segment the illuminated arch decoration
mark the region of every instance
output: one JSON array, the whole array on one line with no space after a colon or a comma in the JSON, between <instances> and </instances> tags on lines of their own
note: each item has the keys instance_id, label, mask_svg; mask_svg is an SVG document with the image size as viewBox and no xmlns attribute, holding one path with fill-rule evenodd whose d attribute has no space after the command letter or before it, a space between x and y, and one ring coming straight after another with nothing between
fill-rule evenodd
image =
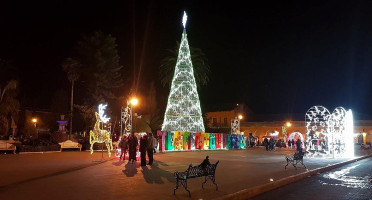
<instances>
[{"instance_id":1,"label":"illuminated arch decoration","mask_svg":"<svg viewBox=\"0 0 372 200\"><path fill-rule=\"evenodd\" d=\"M289 135L286 141L288 144L288 141L294 139L292 140L297 141L299 137L300 140L301 138L302 146L303 148L304 146L304 140L305 142L303 134L300 132L293 132L290 134Z\"/></svg>"},{"instance_id":2,"label":"illuminated arch decoration","mask_svg":"<svg viewBox=\"0 0 372 200\"><path fill-rule=\"evenodd\" d=\"M106 130L102 130L100 127L102 121L102 123L106 123L108 122L110 118L107 118L105 114L104 115L104 111L107 106L108 105L104 105L100 104L98 108L98 114L96 111L95 114L97 120L94 126L93 130L90 131L90 151L92 155L93 153L93 147L94 143L105 143L106 145L109 157L111 157L111 152L113 148L112 145L112 140L110 136L110 132Z\"/></svg>"},{"instance_id":3,"label":"illuminated arch decoration","mask_svg":"<svg viewBox=\"0 0 372 200\"><path fill-rule=\"evenodd\" d=\"M197 88L195 80L192 61L186 33L186 25L187 17L185 13L182 21L184 28L181 41L174 73L172 81L171 88L166 109L164 116L164 121L162 127L162 131L174 131L197 132L205 132L205 131Z\"/></svg>"},{"instance_id":4,"label":"illuminated arch decoration","mask_svg":"<svg viewBox=\"0 0 372 200\"><path fill-rule=\"evenodd\" d=\"M309 152L314 152L314 154L319 151L319 147L327 156L331 155L334 157L354 157L353 136L353 118L351 110L347 111L342 107L337 107L331 114L325 107L319 106L313 106L306 112L305 117L307 141L307 145L306 150Z\"/></svg>"}]
</instances>

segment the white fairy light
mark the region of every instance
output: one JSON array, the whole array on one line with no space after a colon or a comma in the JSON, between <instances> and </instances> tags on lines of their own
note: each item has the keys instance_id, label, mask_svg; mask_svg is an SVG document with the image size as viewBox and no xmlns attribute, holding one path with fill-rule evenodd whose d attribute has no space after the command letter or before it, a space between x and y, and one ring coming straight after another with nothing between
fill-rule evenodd
<instances>
[{"instance_id":1,"label":"white fairy light","mask_svg":"<svg viewBox=\"0 0 372 200\"><path fill-rule=\"evenodd\" d=\"M205 130L202 117L199 98L196 85L191 58L186 31L183 31L182 37L178 55L177 61L173 78L171 88L165 113L164 120L162 127L162 131L176 131L199 132L204 132ZM183 22L184 28L186 24L187 17L186 13L184 11Z\"/></svg>"}]
</instances>

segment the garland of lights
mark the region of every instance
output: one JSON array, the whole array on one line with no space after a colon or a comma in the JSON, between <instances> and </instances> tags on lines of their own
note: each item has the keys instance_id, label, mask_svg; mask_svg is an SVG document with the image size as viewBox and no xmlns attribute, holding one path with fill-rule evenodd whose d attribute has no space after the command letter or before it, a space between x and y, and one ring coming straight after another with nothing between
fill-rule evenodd
<instances>
[{"instance_id":1,"label":"garland of lights","mask_svg":"<svg viewBox=\"0 0 372 200\"><path fill-rule=\"evenodd\" d=\"M111 157L111 150L113 149L112 144L112 140L110 137L110 131L104 130L103 131L100 127L101 122L106 123L108 122L110 118L107 118L105 114L104 116L104 111L107 106L108 105L104 105L100 104L98 109L99 113L95 112L95 115L97 120L94 126L93 130L90 131L90 151L92 155L93 153L93 147L94 143L105 143L107 148L109 157Z\"/></svg>"},{"instance_id":2,"label":"garland of lights","mask_svg":"<svg viewBox=\"0 0 372 200\"><path fill-rule=\"evenodd\" d=\"M307 140L307 151L316 150L313 141L316 141L320 139L320 134L324 135L323 141L328 149L327 154L331 154L342 157L350 157L354 155L353 138L353 119L351 110L347 111L341 107L337 107L331 114L325 107L319 106L313 106L306 112L305 117Z\"/></svg>"},{"instance_id":3,"label":"garland of lights","mask_svg":"<svg viewBox=\"0 0 372 200\"><path fill-rule=\"evenodd\" d=\"M195 80L189 47L187 38L186 29L187 16L185 12L184 13L182 23L184 27L176 65L174 75L172 80L172 84L164 117L164 121L162 127L162 131L176 131L199 132L204 132L205 130L201 111L199 97L197 92L197 88Z\"/></svg>"}]
</instances>

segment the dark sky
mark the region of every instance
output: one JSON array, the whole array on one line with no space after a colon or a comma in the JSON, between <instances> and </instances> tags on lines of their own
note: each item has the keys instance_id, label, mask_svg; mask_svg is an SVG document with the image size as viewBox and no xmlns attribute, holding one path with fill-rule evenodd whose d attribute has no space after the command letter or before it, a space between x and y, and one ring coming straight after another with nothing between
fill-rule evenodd
<instances>
[{"instance_id":1,"label":"dark sky","mask_svg":"<svg viewBox=\"0 0 372 200\"><path fill-rule=\"evenodd\" d=\"M202 49L208 57L212 72L208 86L201 88L200 93L201 104L205 106L213 104L244 102L256 113L305 113L312 105L323 105L332 110L339 105L359 113L372 115L371 93L372 83L370 79L372 74L372 1L265 1L261 3L249 0L245 6L239 1L231 1L220 3L213 1L124 1L0 1L0 58L12 61L20 70L21 92L23 102L29 106L49 108L54 91L68 88L68 83L60 67L63 59L72 55L77 41L85 34L89 34L97 30L112 34L117 40L121 64L128 70L128 80L134 79L133 70L141 71L139 92L146 96L150 81L159 82L158 68L167 48L173 48L180 39L182 31L181 19L184 9L189 14L187 29L189 44ZM160 98L166 99L168 90L161 88L158 83Z\"/></svg>"}]
</instances>

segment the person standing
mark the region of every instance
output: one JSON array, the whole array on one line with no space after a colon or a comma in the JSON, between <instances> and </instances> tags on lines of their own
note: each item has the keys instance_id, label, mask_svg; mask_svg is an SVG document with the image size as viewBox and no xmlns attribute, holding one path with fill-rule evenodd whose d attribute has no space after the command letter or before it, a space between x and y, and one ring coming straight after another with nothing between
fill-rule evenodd
<instances>
[{"instance_id":1,"label":"person standing","mask_svg":"<svg viewBox=\"0 0 372 200\"><path fill-rule=\"evenodd\" d=\"M148 165L152 165L153 163L153 156L155 145L156 140L154 138L152 133L151 132L148 134L147 145L147 152L149 159L149 161Z\"/></svg>"},{"instance_id":2,"label":"person standing","mask_svg":"<svg viewBox=\"0 0 372 200\"><path fill-rule=\"evenodd\" d=\"M265 147L266 151L270 150L269 149L269 142L267 138L264 138L263 143Z\"/></svg>"},{"instance_id":3,"label":"person standing","mask_svg":"<svg viewBox=\"0 0 372 200\"><path fill-rule=\"evenodd\" d=\"M302 153L302 144L301 139L298 139L296 142L297 152Z\"/></svg>"},{"instance_id":4,"label":"person standing","mask_svg":"<svg viewBox=\"0 0 372 200\"><path fill-rule=\"evenodd\" d=\"M129 137L128 141L129 147L129 164L130 162L134 163L136 160L136 152L138 144L138 140L136 136L135 136L133 132L132 132Z\"/></svg>"},{"instance_id":5,"label":"person standing","mask_svg":"<svg viewBox=\"0 0 372 200\"><path fill-rule=\"evenodd\" d=\"M122 157L123 155L123 160L125 160L125 156L127 147L127 137L123 135L119 144L120 149L121 147L120 161Z\"/></svg>"},{"instance_id":6,"label":"person standing","mask_svg":"<svg viewBox=\"0 0 372 200\"><path fill-rule=\"evenodd\" d=\"M270 140L270 149L271 151L275 151L275 140L276 139L272 138Z\"/></svg>"},{"instance_id":7,"label":"person standing","mask_svg":"<svg viewBox=\"0 0 372 200\"><path fill-rule=\"evenodd\" d=\"M147 145L148 147L147 142L147 135L145 135L141 137L140 140L140 148L139 148L141 156L141 166L146 166L146 157Z\"/></svg>"}]
</instances>

